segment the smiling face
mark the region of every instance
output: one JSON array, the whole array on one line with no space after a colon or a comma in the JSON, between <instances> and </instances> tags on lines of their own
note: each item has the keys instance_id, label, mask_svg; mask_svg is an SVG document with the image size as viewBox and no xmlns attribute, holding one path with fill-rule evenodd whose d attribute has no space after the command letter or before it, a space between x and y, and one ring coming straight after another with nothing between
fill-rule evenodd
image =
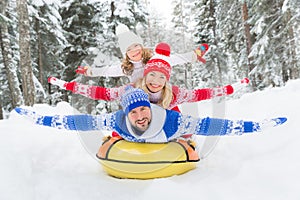
<instances>
[{"instance_id":1,"label":"smiling face","mask_svg":"<svg viewBox=\"0 0 300 200\"><path fill-rule=\"evenodd\" d=\"M140 131L146 131L148 128L150 124L152 116L151 115L151 111L150 107L146 106L141 106L131 110L128 114L128 117L129 121L133 127Z\"/></svg>"},{"instance_id":2,"label":"smiling face","mask_svg":"<svg viewBox=\"0 0 300 200\"><path fill-rule=\"evenodd\" d=\"M141 60L142 60L142 56L143 50L142 46L139 44L136 43L131 45L127 48L126 53L130 60L137 62Z\"/></svg>"},{"instance_id":3,"label":"smiling face","mask_svg":"<svg viewBox=\"0 0 300 200\"><path fill-rule=\"evenodd\" d=\"M157 71L152 71L147 74L145 78L145 82L147 87L150 91L151 92L155 93L161 91L164 87L166 84L167 79L164 73Z\"/></svg>"}]
</instances>

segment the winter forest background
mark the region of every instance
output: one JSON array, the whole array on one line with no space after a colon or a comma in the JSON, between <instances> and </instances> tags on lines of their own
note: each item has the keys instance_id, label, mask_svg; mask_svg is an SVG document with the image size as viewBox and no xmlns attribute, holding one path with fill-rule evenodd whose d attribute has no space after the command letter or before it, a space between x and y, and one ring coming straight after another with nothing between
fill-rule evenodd
<instances>
[{"instance_id":1,"label":"winter forest background","mask_svg":"<svg viewBox=\"0 0 300 200\"><path fill-rule=\"evenodd\" d=\"M112 64L122 58L115 33L116 26L120 23L126 24L130 29L142 37L144 41L144 46L153 48L157 42L168 42L171 46L172 52L181 53L193 50L202 43L210 44L210 50L205 56L207 63L194 63L187 65L173 67L171 82L176 85L194 88L209 87L232 83L244 77L251 78L251 87L253 91L269 87L281 87L290 79L299 79L300 61L300 2L296 0L196 0L173 0L168 9L172 10L172 19L168 21L150 5L150 0L27 0L0 0L0 42L1 46L0 63L0 119L7 118L8 113L16 106L43 103L54 105L60 101L67 101L82 112L87 113L93 113L110 111L116 109L114 102L106 103L83 98L49 85L46 80L50 76L55 76L68 81L76 80L82 83L113 87L129 82L125 77L117 78L100 77L90 78L75 74L76 68L81 65L103 66Z\"/></svg>"}]
</instances>

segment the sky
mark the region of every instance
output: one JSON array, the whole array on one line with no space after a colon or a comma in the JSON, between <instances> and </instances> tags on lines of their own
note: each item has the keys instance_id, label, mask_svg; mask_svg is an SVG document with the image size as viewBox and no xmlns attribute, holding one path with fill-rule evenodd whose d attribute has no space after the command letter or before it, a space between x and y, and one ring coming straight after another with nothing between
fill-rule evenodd
<instances>
[{"instance_id":1,"label":"sky","mask_svg":"<svg viewBox=\"0 0 300 200\"><path fill-rule=\"evenodd\" d=\"M155 10L160 16L162 16L169 21L171 20L172 11L173 9L171 4L172 2L172 0L148 0L148 1L150 5L151 10Z\"/></svg>"},{"instance_id":2,"label":"sky","mask_svg":"<svg viewBox=\"0 0 300 200\"><path fill-rule=\"evenodd\" d=\"M277 117L287 117L289 121L278 127L270 128L260 133L237 136L229 136L221 137L212 152L197 164L197 168L184 174L172 177L147 180L140 180L118 179L107 175L81 138L80 133L35 125L30 121L12 111L9 119L0 120L0 199L15 200L30 200L34 199L63 200L69 199L76 200L88 199L93 200L105 199L124 200L138 199L142 200L165 199L197 199L214 200L218 199L243 200L269 199L276 200L299 200L300 139L298 124L300 119L300 80L288 81L285 87L277 88L269 88L251 93L245 93L238 99L227 97L225 103L225 119L261 120ZM37 104L30 108L40 114L74 114L74 110L71 105L65 102L61 102L55 108L45 104ZM201 116L212 116L214 107L211 100L195 103L193 108L197 107ZM197 142L205 139L197 136L193 139ZM100 141L95 141L96 145ZM201 146L201 142L196 144Z\"/></svg>"}]
</instances>

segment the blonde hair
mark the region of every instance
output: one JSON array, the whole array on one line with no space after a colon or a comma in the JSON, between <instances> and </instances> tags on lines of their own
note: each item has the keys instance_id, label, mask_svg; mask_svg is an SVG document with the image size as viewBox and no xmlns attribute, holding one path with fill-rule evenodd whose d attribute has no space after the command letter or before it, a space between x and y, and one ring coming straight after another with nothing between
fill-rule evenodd
<instances>
[{"instance_id":1,"label":"blonde hair","mask_svg":"<svg viewBox=\"0 0 300 200\"><path fill-rule=\"evenodd\" d=\"M160 99L157 104L165 109L169 109L171 102L173 98L173 95L172 88L169 82L167 80L166 83L164 87L162 89L162 94ZM140 88L144 90L146 93L150 95L150 92L147 86L146 87L146 75L142 78L137 81L136 80L135 86L136 88Z\"/></svg>"},{"instance_id":2,"label":"blonde hair","mask_svg":"<svg viewBox=\"0 0 300 200\"><path fill-rule=\"evenodd\" d=\"M134 65L133 64L130 60L126 52L126 58L123 59L121 67L124 74L129 76L132 75L134 69ZM143 64L146 64L150 59L153 56L153 52L149 49L147 48L143 48L142 51L142 60Z\"/></svg>"}]
</instances>

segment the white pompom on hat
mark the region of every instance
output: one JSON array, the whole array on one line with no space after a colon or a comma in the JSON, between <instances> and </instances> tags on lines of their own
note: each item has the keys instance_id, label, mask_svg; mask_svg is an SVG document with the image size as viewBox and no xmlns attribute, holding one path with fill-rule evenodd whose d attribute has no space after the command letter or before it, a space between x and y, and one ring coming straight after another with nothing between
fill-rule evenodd
<instances>
[{"instance_id":1,"label":"white pompom on hat","mask_svg":"<svg viewBox=\"0 0 300 200\"><path fill-rule=\"evenodd\" d=\"M139 36L132 32L131 32L127 26L123 24L119 24L116 28L116 36L118 37L118 41L119 45L121 51L124 56L126 55L126 51L129 46L133 44L138 44L143 45L143 41Z\"/></svg>"}]
</instances>

